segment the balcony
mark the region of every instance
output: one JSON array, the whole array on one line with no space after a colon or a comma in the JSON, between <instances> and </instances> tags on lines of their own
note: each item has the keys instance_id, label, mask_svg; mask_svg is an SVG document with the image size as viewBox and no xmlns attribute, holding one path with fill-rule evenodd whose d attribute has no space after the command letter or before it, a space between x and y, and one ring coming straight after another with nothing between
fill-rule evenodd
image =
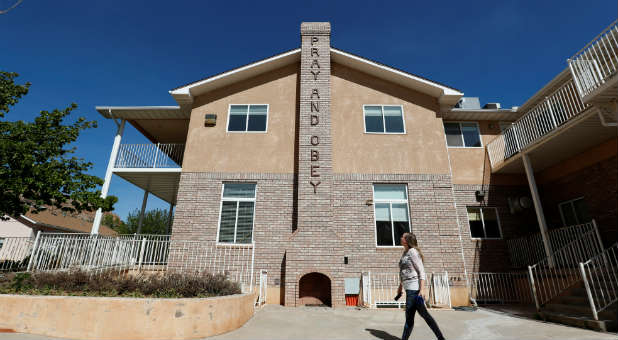
<instances>
[{"instance_id":1,"label":"balcony","mask_svg":"<svg viewBox=\"0 0 618 340\"><path fill-rule=\"evenodd\" d=\"M113 173L140 188L149 192L167 202L175 204L179 183L185 145L180 143L159 143L155 144L120 144L117 157L114 163Z\"/></svg>"},{"instance_id":2,"label":"balcony","mask_svg":"<svg viewBox=\"0 0 618 340\"><path fill-rule=\"evenodd\" d=\"M568 61L569 67L574 79L578 92L584 103L614 99L618 96L618 78L617 74L618 66L618 21L615 21L589 43L572 57Z\"/></svg>"},{"instance_id":3,"label":"balcony","mask_svg":"<svg viewBox=\"0 0 618 340\"><path fill-rule=\"evenodd\" d=\"M522 116L487 145L487 149L491 163L492 169L498 168L508 159L540 141L545 137L551 134L588 109L589 105L584 104L581 100L577 92L573 79L568 79L566 81L537 104L525 112Z\"/></svg>"},{"instance_id":4,"label":"balcony","mask_svg":"<svg viewBox=\"0 0 618 340\"><path fill-rule=\"evenodd\" d=\"M184 152L184 144L164 144L158 143L156 144L121 144L119 149L117 158L115 164L115 169L160 169L181 168Z\"/></svg>"}]
</instances>

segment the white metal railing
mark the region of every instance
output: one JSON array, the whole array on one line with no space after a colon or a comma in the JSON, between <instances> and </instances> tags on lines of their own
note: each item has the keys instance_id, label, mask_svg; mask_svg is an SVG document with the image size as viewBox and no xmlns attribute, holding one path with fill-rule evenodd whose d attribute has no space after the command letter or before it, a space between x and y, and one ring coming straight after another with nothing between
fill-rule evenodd
<instances>
[{"instance_id":1,"label":"white metal railing","mask_svg":"<svg viewBox=\"0 0 618 340\"><path fill-rule=\"evenodd\" d=\"M181 167L184 153L184 144L158 144L121 144L119 148L118 155L115 164L115 168L176 168Z\"/></svg>"},{"instance_id":2,"label":"white metal railing","mask_svg":"<svg viewBox=\"0 0 618 340\"><path fill-rule=\"evenodd\" d=\"M117 270L119 275L125 275L132 272L171 272L194 273L209 272L215 274L224 274L231 280L241 283L244 292L253 289L253 274L254 244L240 245L217 245L215 241L201 241L171 240L169 235L123 235L119 237L84 234L39 233L32 248L28 270L33 271L56 271L78 269L96 273L113 270Z\"/></svg>"},{"instance_id":3,"label":"white metal railing","mask_svg":"<svg viewBox=\"0 0 618 340\"><path fill-rule=\"evenodd\" d=\"M476 272L468 274L469 290L470 297L479 304L524 304L533 302L530 287L529 278L527 272L507 272L503 273L481 272Z\"/></svg>"},{"instance_id":4,"label":"white metal railing","mask_svg":"<svg viewBox=\"0 0 618 340\"><path fill-rule=\"evenodd\" d=\"M539 232L530 236L515 239L507 240L507 245L509 252L510 261L513 268L522 268L535 263L545 258L546 254L542 237ZM549 241L551 248L556 250L561 248L587 232L593 230L597 236L599 244L602 243L595 220L588 223L576 225L550 230L548 234Z\"/></svg>"},{"instance_id":5,"label":"white metal railing","mask_svg":"<svg viewBox=\"0 0 618 340\"><path fill-rule=\"evenodd\" d=\"M573 79L569 79L556 90L547 96L544 100L525 112L522 116L487 145L487 150L492 168L494 168L502 163L507 159L520 152L552 131L555 130L574 117L586 110L589 106L582 103L580 98L577 93Z\"/></svg>"},{"instance_id":6,"label":"white metal railing","mask_svg":"<svg viewBox=\"0 0 618 340\"><path fill-rule=\"evenodd\" d=\"M588 95L601 86L612 77L616 75L618 67L618 21L615 21L572 57L568 59L569 67L575 81L579 94L582 98Z\"/></svg>"},{"instance_id":7,"label":"white metal railing","mask_svg":"<svg viewBox=\"0 0 618 340\"><path fill-rule=\"evenodd\" d=\"M397 300L393 300L397 293L400 281L399 273L376 273L370 272L369 275L371 293L370 294L370 299L369 305L373 308L389 306L405 307L406 302L404 296Z\"/></svg>"},{"instance_id":8,"label":"white metal railing","mask_svg":"<svg viewBox=\"0 0 618 340\"><path fill-rule=\"evenodd\" d=\"M608 307L618 301L618 244L617 242L602 253L585 262L579 264L582 277L592 311L594 319L598 321L598 313L603 311Z\"/></svg>"},{"instance_id":9,"label":"white metal railing","mask_svg":"<svg viewBox=\"0 0 618 340\"><path fill-rule=\"evenodd\" d=\"M387 306L405 307L406 303L405 293L400 299L394 301L400 282L399 273L377 273L370 272L363 273L361 277L363 294L363 303L372 308L384 307ZM429 292L429 303L433 306L446 306L451 307L449 277L447 272L441 273L429 273L426 275L432 279L427 283Z\"/></svg>"},{"instance_id":10,"label":"white metal railing","mask_svg":"<svg viewBox=\"0 0 618 340\"><path fill-rule=\"evenodd\" d=\"M0 272L26 271L33 244L33 238L29 237L5 237L1 239L0 256Z\"/></svg>"},{"instance_id":11,"label":"white metal railing","mask_svg":"<svg viewBox=\"0 0 618 340\"><path fill-rule=\"evenodd\" d=\"M537 309L579 281L581 278L578 267L580 262L583 262L603 252L603 248L598 239L597 233L593 230L589 230L576 239L559 249L552 251L550 258L546 258L533 265L528 267L531 286Z\"/></svg>"}]
</instances>

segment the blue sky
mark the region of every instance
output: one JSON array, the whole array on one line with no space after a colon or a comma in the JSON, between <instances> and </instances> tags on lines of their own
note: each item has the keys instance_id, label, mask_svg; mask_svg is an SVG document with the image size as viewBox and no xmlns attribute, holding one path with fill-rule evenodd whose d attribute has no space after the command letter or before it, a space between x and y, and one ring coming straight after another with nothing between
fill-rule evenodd
<instances>
[{"instance_id":1,"label":"blue sky","mask_svg":"<svg viewBox=\"0 0 618 340\"><path fill-rule=\"evenodd\" d=\"M479 96L482 102L501 102L504 107L520 105L566 66L566 60L617 18L618 4L613 0L579 1L424 1L380 2L376 1L330 2L294 1L269 2L265 1L45 1L25 0L17 8L0 17L0 69L20 73L19 82L32 82L30 93L6 116L11 120L32 120L40 111L66 107L75 101L79 106L72 119L80 116L99 121L99 127L82 133L77 143L77 155L95 163L91 173L103 178L116 127L111 121L103 119L93 108L98 105L176 105L167 91L175 87L291 49L299 46L299 27L301 21L330 21L333 29L332 46L429 78L462 90L466 96ZM109 193L120 197L115 212L125 219L128 212L141 206L143 191L114 176ZM139 132L129 127L122 142L131 143L147 142ZM167 204L151 196L147 208L167 208ZM6 7L14 0L0 0L0 7Z\"/></svg>"}]
</instances>

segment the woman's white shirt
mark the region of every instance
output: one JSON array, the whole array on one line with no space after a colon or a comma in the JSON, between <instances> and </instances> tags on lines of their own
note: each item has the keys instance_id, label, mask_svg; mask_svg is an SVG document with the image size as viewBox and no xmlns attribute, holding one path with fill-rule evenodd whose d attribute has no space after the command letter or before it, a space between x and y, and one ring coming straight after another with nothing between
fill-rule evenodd
<instances>
[{"instance_id":1,"label":"woman's white shirt","mask_svg":"<svg viewBox=\"0 0 618 340\"><path fill-rule=\"evenodd\" d=\"M425 272L422 260L418 251L411 247L408 251L403 254L399 262L400 274L400 281L402 285L404 290L419 290L419 280L421 279L425 280Z\"/></svg>"}]
</instances>

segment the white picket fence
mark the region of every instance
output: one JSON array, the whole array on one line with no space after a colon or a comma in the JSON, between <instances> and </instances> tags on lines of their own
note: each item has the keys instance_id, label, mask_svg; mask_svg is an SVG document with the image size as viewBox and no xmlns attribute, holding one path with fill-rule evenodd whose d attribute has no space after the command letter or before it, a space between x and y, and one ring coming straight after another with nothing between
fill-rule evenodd
<instances>
[{"instance_id":1,"label":"white picket fence","mask_svg":"<svg viewBox=\"0 0 618 340\"><path fill-rule=\"evenodd\" d=\"M241 283L243 291L251 291L253 287L253 278L254 244L232 245L218 244L214 241L171 240L169 235L123 235L116 237L85 234L38 233L30 252L28 266L22 270L35 271L57 271L77 269L97 273L115 271L120 275L128 275L138 272L173 272L199 274L205 272L226 275L230 280Z\"/></svg>"},{"instance_id":2,"label":"white picket fence","mask_svg":"<svg viewBox=\"0 0 618 340\"><path fill-rule=\"evenodd\" d=\"M399 273L381 273L367 272L362 275L362 279L363 303L371 308L388 307L405 307L406 302L405 293L399 300L394 300L400 283ZM429 285L427 288L429 289L429 304L434 307L444 307L451 308L450 289L448 271L441 273L427 273Z\"/></svg>"}]
</instances>

